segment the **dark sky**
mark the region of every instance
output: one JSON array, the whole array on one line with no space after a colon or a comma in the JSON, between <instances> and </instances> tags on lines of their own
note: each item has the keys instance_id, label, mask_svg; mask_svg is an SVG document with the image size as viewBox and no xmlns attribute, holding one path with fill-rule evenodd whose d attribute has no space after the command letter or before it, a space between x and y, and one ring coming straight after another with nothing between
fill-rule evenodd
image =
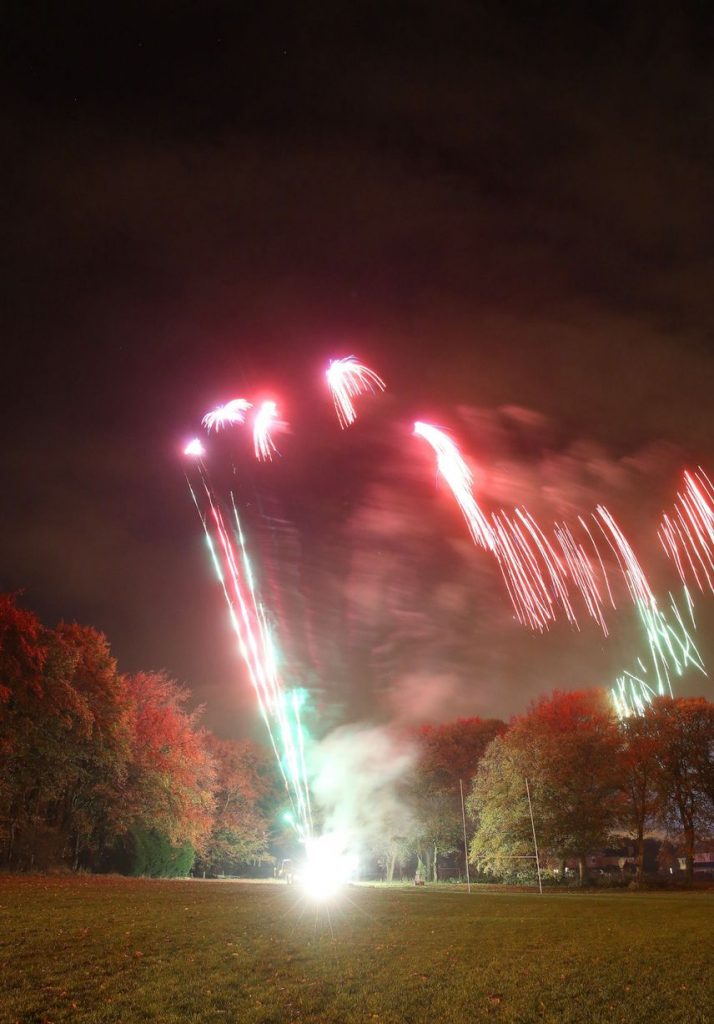
<instances>
[{"instance_id":1,"label":"dark sky","mask_svg":"<svg viewBox=\"0 0 714 1024\"><path fill-rule=\"evenodd\" d=\"M526 503L545 518L586 513L600 499L620 516L659 587L672 586L654 534L684 464L713 466L714 162L714 20L709 3L568 5L529 3L329 3L305 5L185 3L14 5L3 29L3 248L0 587L18 589L47 622L73 617L105 629L123 668L165 667L207 704L207 723L227 736L252 728L252 707L186 488L180 446L212 403L240 394L274 389L292 426L274 466L255 466L234 436L211 451L218 480L232 475L294 675L311 684L326 723L358 715L447 718L458 713L511 714L542 689L606 683L639 652L628 607L611 641L562 626L543 639L515 625L494 568L474 550L408 427L417 415L453 428L481 469L480 492L489 509ZM355 352L376 367L390 385L348 435L340 432L320 379L327 357ZM702 601L700 640L706 654L708 604ZM709 682L695 677L682 690L710 692Z\"/></svg>"}]
</instances>

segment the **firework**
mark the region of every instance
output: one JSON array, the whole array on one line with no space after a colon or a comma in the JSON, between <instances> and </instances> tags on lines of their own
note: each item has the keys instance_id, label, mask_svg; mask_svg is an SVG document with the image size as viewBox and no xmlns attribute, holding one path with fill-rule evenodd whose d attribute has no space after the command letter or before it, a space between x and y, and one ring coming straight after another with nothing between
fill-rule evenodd
<instances>
[{"instance_id":1,"label":"firework","mask_svg":"<svg viewBox=\"0 0 714 1024\"><path fill-rule=\"evenodd\" d=\"M299 875L299 879L308 895L316 900L322 901L333 897L341 887L353 879L357 870L358 860L355 854L349 850L344 836L331 832L309 840L306 844L306 862Z\"/></svg>"},{"instance_id":2,"label":"firework","mask_svg":"<svg viewBox=\"0 0 714 1024\"><path fill-rule=\"evenodd\" d=\"M436 453L438 469L448 484L467 523L472 540L495 556L518 621L530 628L543 632L554 621L559 606L571 624L577 626L577 617L568 591L568 579L581 594L588 612L607 633L607 628L602 610L601 589L597 571L588 557L583 546L577 542L567 526L556 527L556 540L560 553L527 509L517 509L513 518L504 511L492 514L489 521L474 498L472 473L454 441L442 431L426 423L416 422L414 433L427 440Z\"/></svg>"},{"instance_id":3,"label":"firework","mask_svg":"<svg viewBox=\"0 0 714 1024\"><path fill-rule=\"evenodd\" d=\"M197 458L201 458L206 454L204 446L199 438L193 438L186 446L183 451L184 455Z\"/></svg>"},{"instance_id":4,"label":"firework","mask_svg":"<svg viewBox=\"0 0 714 1024\"><path fill-rule=\"evenodd\" d=\"M608 636L608 628L604 612L605 597L616 608L604 561L587 520L577 519L587 541L580 541L567 524L555 524L552 541L526 509L516 509L512 516L502 510L487 517L474 499L472 473L453 440L432 425L417 422L414 433L429 441L437 456L437 467L447 482L465 518L474 542L491 552L497 561L518 622L543 633L555 619L559 608L571 625L580 628L570 592L579 593L588 614ZM704 673L704 663L674 598L669 594L669 609L661 610L646 574L627 537L608 509L599 504L591 520L613 554L644 631L647 645L646 659L638 658L637 671L625 671L618 677L611 695L619 716L638 713L657 695L673 694L672 679L691 667ZM685 490L679 496L674 518L665 515L659 536L684 580L687 564L698 586L712 585L709 569L713 571L714 529L714 490L702 470L695 476L685 473ZM686 613L694 627L693 602L685 585Z\"/></svg>"},{"instance_id":5,"label":"firework","mask_svg":"<svg viewBox=\"0 0 714 1024\"><path fill-rule=\"evenodd\" d=\"M620 718L643 714L646 707L657 696L668 695L673 697L672 676L681 677L689 666L706 675L704 663L676 602L670 593L671 622L657 607L654 601L651 607L638 606L649 650L649 668L642 658L637 658L637 672L625 671L616 679L611 695L616 712ZM690 621L694 624L691 596L685 586L684 595Z\"/></svg>"},{"instance_id":6,"label":"firework","mask_svg":"<svg viewBox=\"0 0 714 1024\"><path fill-rule=\"evenodd\" d=\"M354 356L332 360L325 374L331 392L340 424L343 429L353 423L356 418L356 413L353 400L363 394L377 390L384 391L386 386L382 379L371 369L357 361Z\"/></svg>"},{"instance_id":7,"label":"firework","mask_svg":"<svg viewBox=\"0 0 714 1024\"><path fill-rule=\"evenodd\" d=\"M673 514L664 514L659 531L659 537L666 554L672 559L679 575L685 585L690 577L701 592L706 588L714 592L714 488L701 467L696 473L684 472L684 489L678 493Z\"/></svg>"},{"instance_id":8,"label":"firework","mask_svg":"<svg viewBox=\"0 0 714 1024\"><path fill-rule=\"evenodd\" d=\"M272 459L273 452L277 451L270 432L276 428L278 413L276 403L270 399L261 403L255 414L253 422L253 433L254 449L256 458L263 461Z\"/></svg>"},{"instance_id":9,"label":"firework","mask_svg":"<svg viewBox=\"0 0 714 1024\"><path fill-rule=\"evenodd\" d=\"M521 623L542 632L555 617L553 599L538 561L520 524L512 520L503 512L492 517L494 536L494 551L517 618Z\"/></svg>"},{"instance_id":10,"label":"firework","mask_svg":"<svg viewBox=\"0 0 714 1024\"><path fill-rule=\"evenodd\" d=\"M286 691L279 674L277 649L266 611L259 598L256 583L236 505L232 502L233 523L230 527L204 473L201 469L201 492L206 504L205 513L189 480L189 488L200 518L213 565L227 605L240 656L244 663L285 784L292 808L292 820L299 837L306 842L312 836L312 818L305 760L305 735L301 719L301 708L305 696L303 691Z\"/></svg>"},{"instance_id":11,"label":"firework","mask_svg":"<svg viewBox=\"0 0 714 1024\"><path fill-rule=\"evenodd\" d=\"M495 546L494 532L474 498L472 489L473 479L471 471L454 441L443 431L430 424L417 421L414 425L414 434L426 440L436 453L438 470L446 481L467 523L473 541L488 550L493 551Z\"/></svg>"},{"instance_id":12,"label":"firework","mask_svg":"<svg viewBox=\"0 0 714 1024\"><path fill-rule=\"evenodd\" d=\"M228 425L240 424L244 422L246 413L251 407L251 403L243 398L231 399L224 405L220 405L204 415L201 422L209 433L212 429L218 430Z\"/></svg>"}]
</instances>

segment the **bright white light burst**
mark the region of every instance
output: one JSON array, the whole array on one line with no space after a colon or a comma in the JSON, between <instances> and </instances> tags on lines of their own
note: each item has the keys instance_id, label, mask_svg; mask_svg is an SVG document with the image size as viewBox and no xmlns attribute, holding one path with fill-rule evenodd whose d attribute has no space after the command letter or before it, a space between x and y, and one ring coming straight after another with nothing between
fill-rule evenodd
<instances>
[{"instance_id":1,"label":"bright white light burst","mask_svg":"<svg viewBox=\"0 0 714 1024\"><path fill-rule=\"evenodd\" d=\"M329 833L309 840L306 844L306 864L299 874L298 879L306 893L312 900L325 901L334 897L342 887L354 879L358 865L357 856L346 848L344 839L338 835Z\"/></svg>"},{"instance_id":2,"label":"bright white light burst","mask_svg":"<svg viewBox=\"0 0 714 1024\"><path fill-rule=\"evenodd\" d=\"M231 399L226 405L218 406L204 415L202 423L209 433L212 429L218 430L225 426L244 422L246 413L251 407L251 403L243 398Z\"/></svg>"},{"instance_id":3,"label":"bright white light burst","mask_svg":"<svg viewBox=\"0 0 714 1024\"><path fill-rule=\"evenodd\" d=\"M205 449L200 439L198 438L193 438L184 449L184 455L199 458L205 455Z\"/></svg>"}]
</instances>

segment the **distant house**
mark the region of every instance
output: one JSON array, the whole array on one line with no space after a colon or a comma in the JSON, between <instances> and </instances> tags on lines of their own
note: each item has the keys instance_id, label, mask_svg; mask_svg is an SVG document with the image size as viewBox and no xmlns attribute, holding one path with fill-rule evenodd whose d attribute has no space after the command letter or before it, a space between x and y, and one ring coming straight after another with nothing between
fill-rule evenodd
<instances>
[{"instance_id":1,"label":"distant house","mask_svg":"<svg viewBox=\"0 0 714 1024\"><path fill-rule=\"evenodd\" d=\"M633 844L629 844L620 848L608 848L588 855L586 859L587 866L590 871L610 874L618 872L634 874L636 870L636 850Z\"/></svg>"},{"instance_id":2,"label":"distant house","mask_svg":"<svg viewBox=\"0 0 714 1024\"><path fill-rule=\"evenodd\" d=\"M697 844L695 848L693 869L695 878L708 879L714 878L714 840L709 842ZM679 856L677 857L680 871L684 872L686 868L686 858Z\"/></svg>"},{"instance_id":3,"label":"distant house","mask_svg":"<svg viewBox=\"0 0 714 1024\"><path fill-rule=\"evenodd\" d=\"M635 874L637 865L637 851L634 843L624 842L621 847L609 848L594 852L586 857L587 867L591 874ZM685 856L669 842L648 837L645 841L645 854L644 871L650 875L655 873L668 876L684 874L686 867ZM694 865L695 878L707 879L714 878L714 839L698 843L695 848ZM577 867L574 861L572 867Z\"/></svg>"}]
</instances>

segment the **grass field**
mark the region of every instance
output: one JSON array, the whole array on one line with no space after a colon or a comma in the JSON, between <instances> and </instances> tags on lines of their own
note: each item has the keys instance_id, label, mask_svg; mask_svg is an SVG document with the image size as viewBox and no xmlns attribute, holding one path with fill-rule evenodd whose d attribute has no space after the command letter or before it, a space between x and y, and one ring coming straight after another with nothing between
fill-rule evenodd
<instances>
[{"instance_id":1,"label":"grass field","mask_svg":"<svg viewBox=\"0 0 714 1024\"><path fill-rule=\"evenodd\" d=\"M27 1024L71 1022L236 1022L287 1024L291 1021L388 1024L486 1021L711 1024L714 1020L714 893L600 893L539 895L480 891L469 896L457 888L349 888L339 902L319 909L303 900L296 887L228 882L126 880L115 878L0 878L0 1021Z\"/></svg>"}]
</instances>

